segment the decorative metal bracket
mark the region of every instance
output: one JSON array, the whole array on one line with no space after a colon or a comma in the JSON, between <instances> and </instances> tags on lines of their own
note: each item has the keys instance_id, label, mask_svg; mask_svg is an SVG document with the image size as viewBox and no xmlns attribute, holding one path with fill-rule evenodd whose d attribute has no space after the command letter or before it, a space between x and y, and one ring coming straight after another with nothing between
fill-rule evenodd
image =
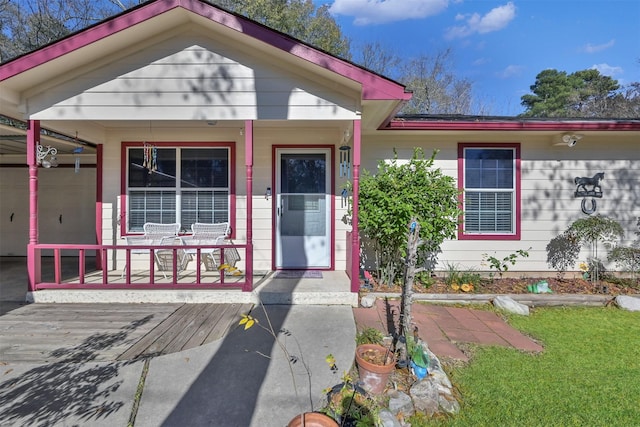
<instances>
[{"instance_id":1,"label":"decorative metal bracket","mask_svg":"<svg viewBox=\"0 0 640 427\"><path fill-rule=\"evenodd\" d=\"M58 167L58 162L56 157L57 153L57 149L55 147L47 146L46 147L39 144L38 143L36 153L36 158L37 164L41 165L46 168L54 167ZM47 156L50 156L48 160Z\"/></svg>"}]
</instances>

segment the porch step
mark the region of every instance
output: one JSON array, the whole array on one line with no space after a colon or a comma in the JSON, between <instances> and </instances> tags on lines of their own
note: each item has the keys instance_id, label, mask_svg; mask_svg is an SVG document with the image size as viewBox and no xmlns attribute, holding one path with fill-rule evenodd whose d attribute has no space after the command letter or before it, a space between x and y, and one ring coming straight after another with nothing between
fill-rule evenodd
<instances>
[{"instance_id":1,"label":"porch step","mask_svg":"<svg viewBox=\"0 0 640 427\"><path fill-rule=\"evenodd\" d=\"M153 290L87 289L69 289L41 290L27 295L27 301L39 303L180 303L257 304L261 300L264 305L345 305L358 307L358 294L351 292L349 279L344 272L334 271L323 271L321 278L277 278L271 273L256 276L253 292L243 292L237 289L195 290L183 290L161 289Z\"/></svg>"}]
</instances>

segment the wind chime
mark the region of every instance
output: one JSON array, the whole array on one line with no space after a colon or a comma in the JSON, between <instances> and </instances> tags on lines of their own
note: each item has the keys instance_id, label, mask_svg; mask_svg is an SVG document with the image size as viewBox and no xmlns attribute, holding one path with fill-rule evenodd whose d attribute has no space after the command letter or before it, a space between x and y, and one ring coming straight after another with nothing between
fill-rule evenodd
<instances>
[{"instance_id":1,"label":"wind chime","mask_svg":"<svg viewBox=\"0 0 640 427\"><path fill-rule=\"evenodd\" d=\"M73 151L75 158L75 167L74 169L75 173L79 173L80 169L80 153L84 152L83 151L83 147L81 145L80 147L76 147Z\"/></svg>"},{"instance_id":2,"label":"wind chime","mask_svg":"<svg viewBox=\"0 0 640 427\"><path fill-rule=\"evenodd\" d=\"M340 177L343 177L349 179L351 178L351 148L348 144L349 138L349 130L346 130L344 134L343 143L339 148L340 157L339 172ZM341 195L341 207L347 206L348 193L347 189L343 189Z\"/></svg>"},{"instance_id":3,"label":"wind chime","mask_svg":"<svg viewBox=\"0 0 640 427\"><path fill-rule=\"evenodd\" d=\"M80 155L83 151L83 147L82 146L78 146L73 150L74 158L74 171L76 174L79 173L80 169ZM78 132L76 131L74 142L78 145Z\"/></svg>"},{"instance_id":4,"label":"wind chime","mask_svg":"<svg viewBox=\"0 0 640 427\"><path fill-rule=\"evenodd\" d=\"M350 131L346 130L344 135L343 144L339 147L340 155L340 177L346 177L348 180L351 176L351 157L350 152L351 148L348 144L349 136L349 132Z\"/></svg>"},{"instance_id":5,"label":"wind chime","mask_svg":"<svg viewBox=\"0 0 640 427\"><path fill-rule=\"evenodd\" d=\"M143 167L147 169L149 174L151 174L157 170L157 147L151 145L144 142L143 147Z\"/></svg>"}]
</instances>

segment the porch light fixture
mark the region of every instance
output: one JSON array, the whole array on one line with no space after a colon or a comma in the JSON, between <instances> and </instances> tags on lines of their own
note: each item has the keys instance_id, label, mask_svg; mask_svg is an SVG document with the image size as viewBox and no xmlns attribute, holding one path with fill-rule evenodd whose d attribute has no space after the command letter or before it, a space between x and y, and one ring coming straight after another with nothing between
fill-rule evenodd
<instances>
[{"instance_id":1,"label":"porch light fixture","mask_svg":"<svg viewBox=\"0 0 640 427\"><path fill-rule=\"evenodd\" d=\"M47 146L43 146L38 143L36 153L36 157L37 163L45 168L58 167L58 162L56 157L57 153L57 149L55 147Z\"/></svg>"}]
</instances>

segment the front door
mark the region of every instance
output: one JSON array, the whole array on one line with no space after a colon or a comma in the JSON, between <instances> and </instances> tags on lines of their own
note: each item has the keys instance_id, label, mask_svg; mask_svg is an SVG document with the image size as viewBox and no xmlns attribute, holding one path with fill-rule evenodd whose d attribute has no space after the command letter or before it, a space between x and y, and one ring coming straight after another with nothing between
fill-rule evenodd
<instances>
[{"instance_id":1,"label":"front door","mask_svg":"<svg viewBox=\"0 0 640 427\"><path fill-rule=\"evenodd\" d=\"M331 170L331 150L327 148L313 149L295 148L297 149L276 149L276 183L275 206L276 228L275 232L276 268L296 269L327 268L331 267Z\"/></svg>"}]
</instances>

